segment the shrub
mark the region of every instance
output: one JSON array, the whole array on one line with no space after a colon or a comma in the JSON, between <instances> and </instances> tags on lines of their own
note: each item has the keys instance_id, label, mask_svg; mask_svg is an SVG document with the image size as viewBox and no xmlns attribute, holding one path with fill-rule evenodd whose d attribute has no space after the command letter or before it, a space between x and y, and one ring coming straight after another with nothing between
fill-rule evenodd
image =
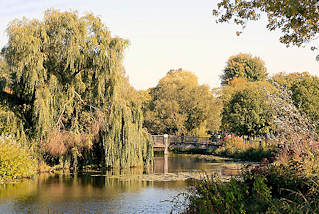
<instances>
[{"instance_id":1,"label":"shrub","mask_svg":"<svg viewBox=\"0 0 319 214\"><path fill-rule=\"evenodd\" d=\"M185 213L221 213L221 211L225 213L244 213L245 208L244 199L247 195L244 187L241 186L237 180L233 179L229 182L223 182L217 177L213 177L210 179L206 179L198 183L193 190L193 192L188 196L189 205Z\"/></svg>"},{"instance_id":2,"label":"shrub","mask_svg":"<svg viewBox=\"0 0 319 214\"><path fill-rule=\"evenodd\" d=\"M188 206L184 212L189 214L196 213L243 213L258 213L268 209L266 208L269 207L272 197L270 189L265 183L265 179L261 177L257 177L252 183L246 183L242 181L232 178L230 181L224 182L217 177L213 176L212 178L201 181L194 187L193 191L189 194L187 198L189 202Z\"/></svg>"},{"instance_id":3,"label":"shrub","mask_svg":"<svg viewBox=\"0 0 319 214\"><path fill-rule=\"evenodd\" d=\"M26 149L22 147L13 140L4 138L0 138L0 182L8 181L13 179L33 176L36 172L36 162L30 155L26 150Z\"/></svg>"}]
</instances>

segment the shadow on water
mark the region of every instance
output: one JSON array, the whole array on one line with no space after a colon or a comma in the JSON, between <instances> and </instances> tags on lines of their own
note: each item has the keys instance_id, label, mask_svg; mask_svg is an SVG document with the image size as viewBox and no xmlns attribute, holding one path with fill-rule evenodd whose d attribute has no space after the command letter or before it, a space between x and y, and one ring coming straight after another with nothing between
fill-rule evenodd
<instances>
[{"instance_id":1,"label":"shadow on water","mask_svg":"<svg viewBox=\"0 0 319 214\"><path fill-rule=\"evenodd\" d=\"M155 157L153 169L147 174L143 168L135 168L118 171L109 171L103 174L99 172L92 172L79 175L69 174L42 174L32 180L27 180L19 183L13 184L0 185L0 213L151 213L169 213L171 204L163 201L171 199L177 194L186 190L187 184L183 178L179 174L190 176L193 172L200 171L217 171L231 175L239 172L239 164L203 160L187 155L171 155L165 159L162 155ZM160 178L170 176L174 178L169 180ZM238 167L228 167L232 164Z\"/></svg>"}]
</instances>

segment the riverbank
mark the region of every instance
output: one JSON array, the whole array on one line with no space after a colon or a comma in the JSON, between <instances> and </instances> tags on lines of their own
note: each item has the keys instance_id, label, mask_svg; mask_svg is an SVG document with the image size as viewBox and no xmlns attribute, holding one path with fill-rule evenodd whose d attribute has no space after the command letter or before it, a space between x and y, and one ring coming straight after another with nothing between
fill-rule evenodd
<instances>
[{"instance_id":1,"label":"riverbank","mask_svg":"<svg viewBox=\"0 0 319 214\"><path fill-rule=\"evenodd\" d=\"M296 145L292 146L291 150L283 150L276 158L273 163L265 163L261 165L247 168L240 179L233 178L229 181L225 181L215 176L208 177L199 182L189 191L187 196L188 206L182 213L192 214L195 213L288 213L319 213L319 162L318 164L319 153L317 148L318 144L308 142Z\"/></svg>"},{"instance_id":2,"label":"riverbank","mask_svg":"<svg viewBox=\"0 0 319 214\"><path fill-rule=\"evenodd\" d=\"M277 143L262 141L243 142L242 138L235 137L230 139L229 139L224 142L221 147L217 148L214 152L214 154L219 156L232 158L235 159L245 161L259 162L264 161L268 161L272 162L278 152Z\"/></svg>"},{"instance_id":3,"label":"riverbank","mask_svg":"<svg viewBox=\"0 0 319 214\"><path fill-rule=\"evenodd\" d=\"M278 152L277 143L261 141L243 142L242 138L234 137L222 142L220 146L213 149L211 147L207 149L191 148L186 148L172 149L171 152L178 154L186 154L199 155L208 159L216 159L216 157L226 160L236 161L255 162L269 161L272 162Z\"/></svg>"}]
</instances>

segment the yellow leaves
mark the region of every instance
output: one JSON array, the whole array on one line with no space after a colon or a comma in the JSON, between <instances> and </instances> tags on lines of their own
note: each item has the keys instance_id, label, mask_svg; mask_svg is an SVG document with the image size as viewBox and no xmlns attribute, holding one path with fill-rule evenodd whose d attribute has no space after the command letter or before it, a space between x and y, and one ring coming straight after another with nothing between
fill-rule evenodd
<instances>
[{"instance_id":1,"label":"yellow leaves","mask_svg":"<svg viewBox=\"0 0 319 214\"><path fill-rule=\"evenodd\" d=\"M30 155L27 151L27 149L21 146L16 142L11 139L0 138L0 181L32 176L36 174L36 161L30 157Z\"/></svg>"},{"instance_id":2,"label":"yellow leaves","mask_svg":"<svg viewBox=\"0 0 319 214\"><path fill-rule=\"evenodd\" d=\"M205 121L209 120L210 122L215 121L218 130L218 122L219 112L216 111L215 98L207 85L199 85L196 75L191 72L184 71L180 69L177 70L170 70L165 77L161 79L156 87L150 90L150 94L152 99L148 101L149 103L145 104L145 125L151 133L158 134L168 133L171 134L181 134L182 132L192 134L202 134L210 129L216 129Z\"/></svg>"},{"instance_id":3,"label":"yellow leaves","mask_svg":"<svg viewBox=\"0 0 319 214\"><path fill-rule=\"evenodd\" d=\"M222 94L227 97L230 96L238 91L240 91L248 88L253 90L257 90L264 89L270 92L275 92L276 88L269 83L270 82L264 81L250 82L245 79L241 78L235 78L227 85L222 87Z\"/></svg>"},{"instance_id":4,"label":"yellow leaves","mask_svg":"<svg viewBox=\"0 0 319 214\"><path fill-rule=\"evenodd\" d=\"M265 80L268 74L266 70L265 64L263 60L262 60L258 57L254 57L250 54L246 54L240 53L240 54L233 56L230 57L227 62L222 77L222 85L229 84L229 82L233 79L237 77L244 78L250 81L261 81Z\"/></svg>"}]
</instances>

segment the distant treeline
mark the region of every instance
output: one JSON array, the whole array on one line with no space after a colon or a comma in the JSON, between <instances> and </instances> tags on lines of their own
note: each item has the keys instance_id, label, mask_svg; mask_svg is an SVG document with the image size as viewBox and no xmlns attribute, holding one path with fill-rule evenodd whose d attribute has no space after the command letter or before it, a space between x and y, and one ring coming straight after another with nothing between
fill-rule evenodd
<instances>
[{"instance_id":1,"label":"distant treeline","mask_svg":"<svg viewBox=\"0 0 319 214\"><path fill-rule=\"evenodd\" d=\"M156 87L140 92L141 100L143 100L144 125L150 133L155 134L167 133L180 135L181 134L205 136L217 131L224 131L233 133L239 136L249 136L253 137L265 135L271 132L281 137L290 137L297 134L308 136L313 135L309 133L319 132L319 78L308 73L293 73L289 74L281 73L269 77L264 61L258 57L241 53L229 58L221 76L221 87L212 89L205 85L199 85L195 74L180 69L169 71L165 77L161 79Z\"/></svg>"}]
</instances>

